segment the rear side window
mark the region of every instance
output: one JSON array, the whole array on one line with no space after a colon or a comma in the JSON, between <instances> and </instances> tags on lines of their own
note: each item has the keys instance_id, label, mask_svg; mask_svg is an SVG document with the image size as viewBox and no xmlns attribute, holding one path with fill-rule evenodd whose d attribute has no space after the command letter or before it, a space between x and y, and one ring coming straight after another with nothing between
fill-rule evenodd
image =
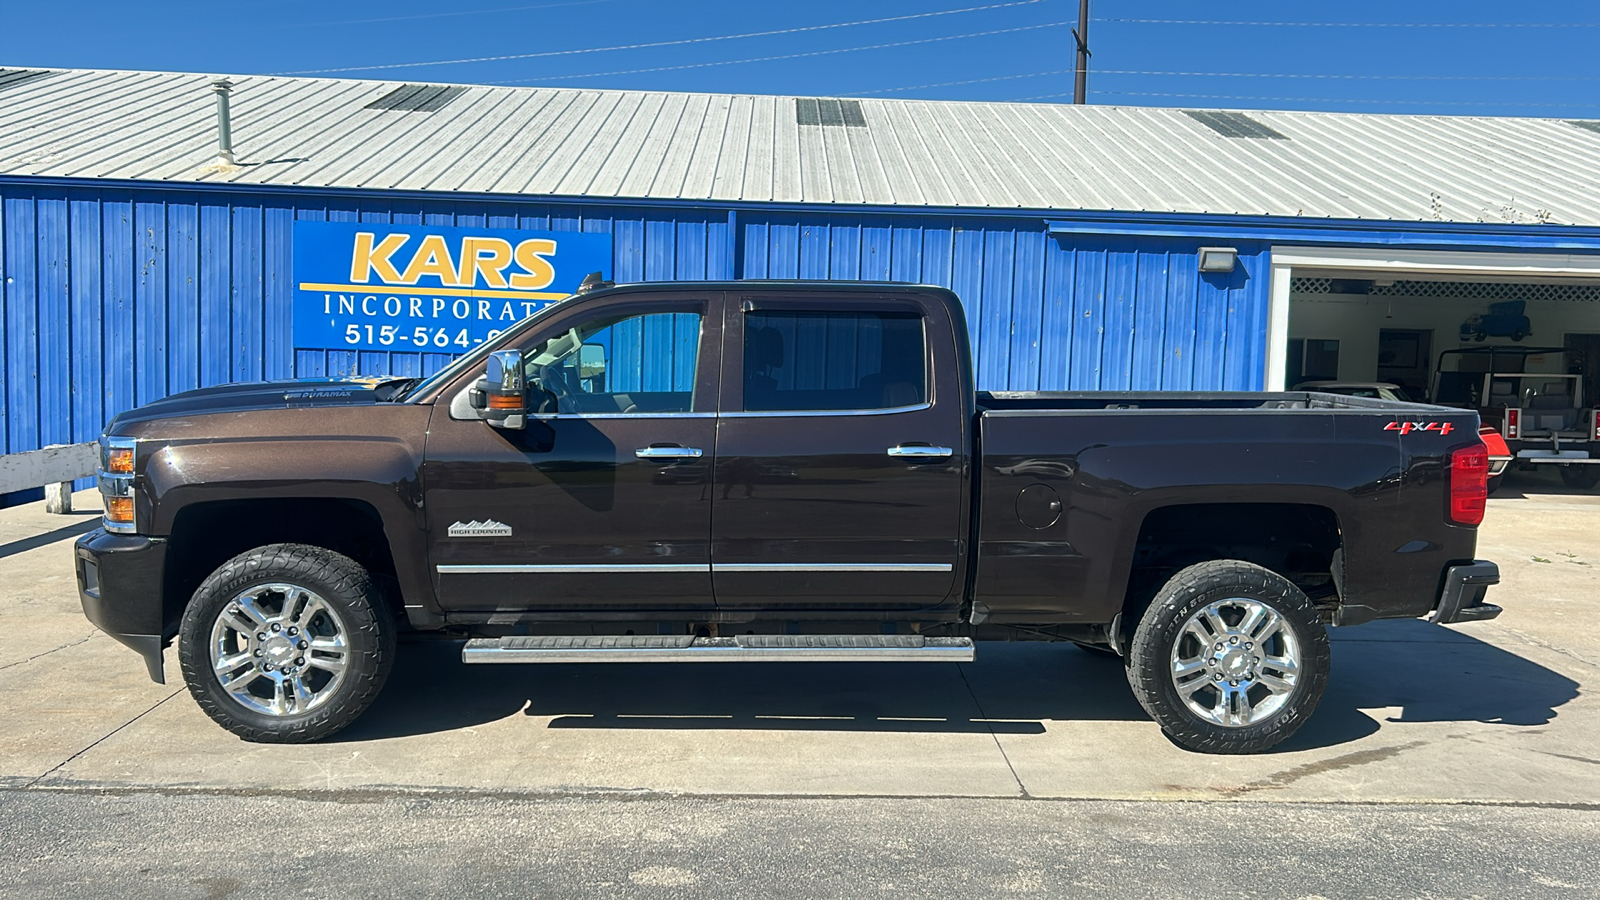
<instances>
[{"instance_id":1,"label":"rear side window","mask_svg":"<svg viewBox=\"0 0 1600 900\"><path fill-rule=\"evenodd\" d=\"M923 319L917 313L881 312L835 313L789 312L750 312L744 316L744 407L746 411L820 411L888 409L928 403Z\"/></svg>"}]
</instances>

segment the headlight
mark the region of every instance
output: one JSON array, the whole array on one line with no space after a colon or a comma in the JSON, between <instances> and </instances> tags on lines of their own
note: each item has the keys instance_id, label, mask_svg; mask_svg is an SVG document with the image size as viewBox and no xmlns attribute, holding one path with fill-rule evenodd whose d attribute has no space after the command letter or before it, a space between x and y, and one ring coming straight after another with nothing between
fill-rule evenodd
<instances>
[{"instance_id":1,"label":"headlight","mask_svg":"<svg viewBox=\"0 0 1600 900\"><path fill-rule=\"evenodd\" d=\"M100 449L99 488L103 498L105 510L103 524L107 531L122 533L136 533L134 486L134 465L137 439L121 437L102 436Z\"/></svg>"}]
</instances>

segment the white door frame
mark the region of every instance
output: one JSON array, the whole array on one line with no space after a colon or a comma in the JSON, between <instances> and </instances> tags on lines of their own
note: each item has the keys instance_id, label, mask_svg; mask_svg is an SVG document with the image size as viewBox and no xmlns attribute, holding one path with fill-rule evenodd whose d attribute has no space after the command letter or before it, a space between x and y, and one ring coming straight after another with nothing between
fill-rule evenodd
<instances>
[{"instance_id":1,"label":"white door frame","mask_svg":"<svg viewBox=\"0 0 1600 900\"><path fill-rule=\"evenodd\" d=\"M1507 277L1600 279L1600 255L1545 254L1493 251L1427 251L1381 247L1339 248L1274 245L1270 250L1271 270L1266 367L1264 389L1270 391L1286 390L1292 270L1296 269L1381 271L1407 277L1422 275L1477 275Z\"/></svg>"}]
</instances>

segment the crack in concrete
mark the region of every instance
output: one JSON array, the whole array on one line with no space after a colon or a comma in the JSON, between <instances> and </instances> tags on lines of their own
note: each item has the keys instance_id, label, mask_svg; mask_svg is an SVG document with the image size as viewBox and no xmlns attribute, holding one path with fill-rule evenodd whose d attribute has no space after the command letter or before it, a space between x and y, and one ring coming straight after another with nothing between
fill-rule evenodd
<instances>
[{"instance_id":1,"label":"crack in concrete","mask_svg":"<svg viewBox=\"0 0 1600 900\"><path fill-rule=\"evenodd\" d=\"M65 649L82 644L93 638L97 632L91 631L88 635L78 640L65 644L30 657L0 666L1 671L39 659Z\"/></svg>"},{"instance_id":2,"label":"crack in concrete","mask_svg":"<svg viewBox=\"0 0 1600 900\"><path fill-rule=\"evenodd\" d=\"M96 739L87 746L76 752L58 764L26 784L23 789L32 788L41 781L91 750L106 740L132 725L184 690L179 688L116 728Z\"/></svg>"},{"instance_id":3,"label":"crack in concrete","mask_svg":"<svg viewBox=\"0 0 1600 900\"><path fill-rule=\"evenodd\" d=\"M1579 662L1591 668L1600 669L1600 663L1561 647L1552 644L1528 634L1501 624L1495 623L1498 629L1521 640L1545 650L1551 651Z\"/></svg>"},{"instance_id":4,"label":"crack in concrete","mask_svg":"<svg viewBox=\"0 0 1600 900\"><path fill-rule=\"evenodd\" d=\"M1230 797L1171 797L1047 796L1008 794L877 794L707 793L605 788L550 790L481 789L452 787L384 786L343 789L318 789L232 788L217 786L132 785L107 782L61 780L48 784L0 785L0 801L10 795L41 792L101 796L137 796L273 798L342 804L366 804L408 799L421 800L553 801L584 800L599 802L680 802L687 799L718 801L766 800L838 801L877 800L920 802L930 800L974 800L1072 804L1109 802L1152 805L1221 803L1255 806L1358 807L1467 807L1568 810L1600 812L1600 802L1568 801L1535 801L1429 798L1340 800L1336 799L1234 799Z\"/></svg>"},{"instance_id":5,"label":"crack in concrete","mask_svg":"<svg viewBox=\"0 0 1600 900\"><path fill-rule=\"evenodd\" d=\"M1017 784L1020 794L1024 798L1029 798L1030 794L1021 779L999 739L998 734L991 723L985 723L997 749ZM957 670L975 705L981 718L985 719L989 718L965 674L964 667L958 663Z\"/></svg>"}]
</instances>

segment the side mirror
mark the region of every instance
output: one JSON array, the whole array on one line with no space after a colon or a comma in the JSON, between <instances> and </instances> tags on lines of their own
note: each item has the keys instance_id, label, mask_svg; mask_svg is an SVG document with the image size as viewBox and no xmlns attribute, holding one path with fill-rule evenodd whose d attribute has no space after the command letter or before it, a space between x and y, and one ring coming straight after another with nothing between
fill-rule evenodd
<instances>
[{"instance_id":1,"label":"side mirror","mask_svg":"<svg viewBox=\"0 0 1600 900\"><path fill-rule=\"evenodd\" d=\"M527 396L522 352L518 350L503 350L491 353L487 361L485 377L479 384L484 397L483 415L486 422L497 428L520 430L527 425Z\"/></svg>"},{"instance_id":2,"label":"side mirror","mask_svg":"<svg viewBox=\"0 0 1600 900\"><path fill-rule=\"evenodd\" d=\"M604 378L607 370L607 358L605 346L600 344L584 344L580 346L579 357L579 378L588 381ZM591 391L597 393L604 392L603 380Z\"/></svg>"}]
</instances>

